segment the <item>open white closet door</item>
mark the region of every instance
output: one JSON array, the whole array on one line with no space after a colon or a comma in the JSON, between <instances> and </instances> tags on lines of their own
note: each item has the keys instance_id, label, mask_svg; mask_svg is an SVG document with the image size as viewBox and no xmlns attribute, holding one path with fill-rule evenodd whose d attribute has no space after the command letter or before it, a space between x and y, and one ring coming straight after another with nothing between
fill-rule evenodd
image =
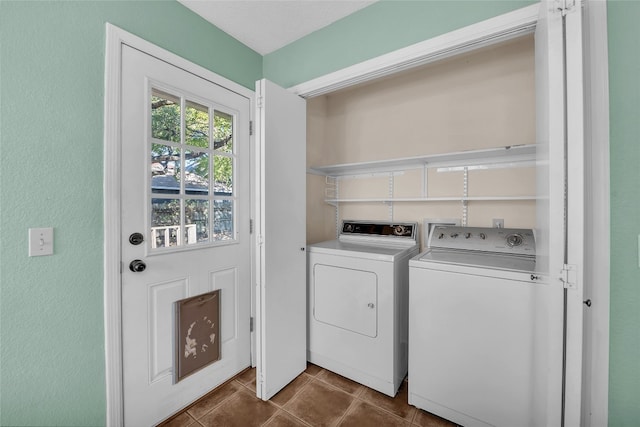
<instances>
[{"instance_id":1,"label":"open white closet door","mask_svg":"<svg viewBox=\"0 0 640 427\"><path fill-rule=\"evenodd\" d=\"M256 82L258 159L258 202L260 217L256 229L258 248L258 273L256 314L257 322L257 369L256 373L257 397L268 400L306 369L306 131L306 100L264 79Z\"/></svg>"},{"instance_id":2,"label":"open white closet door","mask_svg":"<svg viewBox=\"0 0 640 427\"><path fill-rule=\"evenodd\" d=\"M543 418L535 420L536 425L580 426L582 338L582 248L584 211L583 139L581 15L581 0L561 1L544 0L540 4L540 14L535 33L537 110L537 154L538 158L537 177L538 198L537 207L537 269L545 279L546 286L537 303L539 308L538 335L539 343L538 350L536 371L543 374L536 384L536 414ZM566 3L572 6L558 7Z\"/></svg>"},{"instance_id":3,"label":"open white closet door","mask_svg":"<svg viewBox=\"0 0 640 427\"><path fill-rule=\"evenodd\" d=\"M565 10L564 24L565 28L566 100L566 126L567 174L566 181L568 197L566 201L567 223L567 247L564 276L566 292L565 345L565 397L564 426L583 426L581 406L583 397L583 361L584 297L584 288L585 232L585 157L584 97L583 44L583 7L582 0L574 0L573 4Z\"/></svg>"}]
</instances>

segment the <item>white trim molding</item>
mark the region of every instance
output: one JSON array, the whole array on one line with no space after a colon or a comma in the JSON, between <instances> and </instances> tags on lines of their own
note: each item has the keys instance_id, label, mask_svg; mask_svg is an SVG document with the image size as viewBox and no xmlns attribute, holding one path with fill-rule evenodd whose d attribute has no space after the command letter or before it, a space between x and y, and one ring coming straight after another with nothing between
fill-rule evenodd
<instances>
[{"instance_id":1,"label":"white trim molding","mask_svg":"<svg viewBox=\"0 0 640 427\"><path fill-rule=\"evenodd\" d=\"M591 307L585 307L584 375L582 426L587 427L608 425L608 417L610 314L610 188L609 93L607 15L607 2L600 0L585 0L584 5L584 20L585 120L585 179L586 189L585 210L586 214L585 247L585 299L593 300Z\"/></svg>"},{"instance_id":2,"label":"white trim molding","mask_svg":"<svg viewBox=\"0 0 640 427\"><path fill-rule=\"evenodd\" d=\"M533 33L537 22L540 4L534 4L529 6L429 39L331 73L289 88L289 90L303 97L308 98L321 95L354 85L389 75L442 59L514 38L527 34Z\"/></svg>"},{"instance_id":3,"label":"white trim molding","mask_svg":"<svg viewBox=\"0 0 640 427\"><path fill-rule=\"evenodd\" d=\"M104 298L106 397L106 425L117 427L124 425L123 413L122 352L121 338L122 334L121 315L121 260L120 237L121 232L120 221L120 196L121 178L119 162L121 147L119 142L120 130L120 95L121 39L117 28L107 23L106 32L104 122L104 176L103 180L104 204Z\"/></svg>"},{"instance_id":4,"label":"white trim molding","mask_svg":"<svg viewBox=\"0 0 640 427\"><path fill-rule=\"evenodd\" d=\"M254 106L254 91L191 62L111 24L106 23L104 123L104 175L103 179L104 203L104 298L106 397L106 425L113 427L124 426L124 405L122 356L121 279L121 226L120 222L121 204L120 196L121 182L121 149L120 138L121 129L120 116L121 60L122 46L127 45L162 60L247 98Z\"/></svg>"}]
</instances>

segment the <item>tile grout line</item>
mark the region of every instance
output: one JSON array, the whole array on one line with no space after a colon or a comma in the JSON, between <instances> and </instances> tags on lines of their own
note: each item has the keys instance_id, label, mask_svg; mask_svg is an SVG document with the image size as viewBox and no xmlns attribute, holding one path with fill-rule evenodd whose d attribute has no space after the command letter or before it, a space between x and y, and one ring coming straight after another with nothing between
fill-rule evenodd
<instances>
[{"instance_id":1,"label":"tile grout line","mask_svg":"<svg viewBox=\"0 0 640 427\"><path fill-rule=\"evenodd\" d=\"M338 420L335 426L340 426L346 417L353 409L356 406L359 399L358 398L354 396L354 398L345 412Z\"/></svg>"},{"instance_id":2,"label":"tile grout line","mask_svg":"<svg viewBox=\"0 0 640 427\"><path fill-rule=\"evenodd\" d=\"M354 397L354 401L359 400L376 408L381 410L386 413L411 425L416 416L416 407L409 405L414 410L410 420L402 417L382 407L375 405L373 402L363 399L362 396L367 388L375 391L374 389L358 383L361 387L360 391L356 394L352 394L337 386L326 381L319 377L320 373L319 373L312 379L315 380L320 381L324 384L332 388L347 394ZM340 418L340 423L346 414L346 413ZM352 407L353 401L347 410Z\"/></svg>"},{"instance_id":3,"label":"tile grout line","mask_svg":"<svg viewBox=\"0 0 640 427\"><path fill-rule=\"evenodd\" d=\"M317 380L317 375L313 376L309 375L310 378L309 381L302 386L299 391L294 394L285 404L281 406L281 409L305 425L310 427L314 427L313 425L304 420L300 418L296 415L290 412L285 406L293 401L295 397L302 393L302 389L303 390L308 387Z\"/></svg>"},{"instance_id":4,"label":"tile grout line","mask_svg":"<svg viewBox=\"0 0 640 427\"><path fill-rule=\"evenodd\" d=\"M300 418L283 407L281 407L280 410L284 412L295 419L295 420L304 425L310 427L314 427L313 425Z\"/></svg>"},{"instance_id":5,"label":"tile grout line","mask_svg":"<svg viewBox=\"0 0 640 427\"><path fill-rule=\"evenodd\" d=\"M233 397L240 391L240 388L230 394L215 405L209 408L209 410L205 412L198 418L197 418L189 412L190 408L185 411L188 415L195 419L200 425L204 425L199 420L209 414L216 409ZM218 387L209 393L214 393L223 387L231 383L238 383L239 386L242 387L242 384L234 377L228 381ZM201 400L204 400L204 395L203 397ZM192 407L196 405L194 404Z\"/></svg>"},{"instance_id":6,"label":"tile grout line","mask_svg":"<svg viewBox=\"0 0 640 427\"><path fill-rule=\"evenodd\" d=\"M325 384L331 387L347 394L351 396L357 397L361 394L362 394L364 390L363 387L367 387L365 386L347 378L347 380L351 381L359 385L360 386L360 390L357 394L353 394L347 391L336 385L322 379L323 378L318 378L318 376L314 377L314 379L316 379L324 384ZM338 375L340 374L335 374ZM345 378L347 377L342 377Z\"/></svg>"},{"instance_id":7,"label":"tile grout line","mask_svg":"<svg viewBox=\"0 0 640 427\"><path fill-rule=\"evenodd\" d=\"M306 383L301 386L299 390L294 393L286 402L285 404L281 405L278 404L269 399L269 402L273 404L278 410L283 412L294 418L297 421L301 423L306 426L313 427L313 426L287 410L285 406L294 400L296 396L297 396L314 381L315 377L310 375L303 372L299 375L305 375L309 377L309 379ZM267 422L277 414L276 412Z\"/></svg>"}]
</instances>

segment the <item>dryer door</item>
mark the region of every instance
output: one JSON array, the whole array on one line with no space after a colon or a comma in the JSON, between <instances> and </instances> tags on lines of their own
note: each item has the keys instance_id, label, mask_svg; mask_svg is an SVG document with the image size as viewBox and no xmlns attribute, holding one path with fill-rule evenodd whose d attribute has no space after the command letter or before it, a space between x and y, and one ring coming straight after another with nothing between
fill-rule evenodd
<instances>
[{"instance_id":1,"label":"dryer door","mask_svg":"<svg viewBox=\"0 0 640 427\"><path fill-rule=\"evenodd\" d=\"M346 268L332 265L317 264L313 265L314 284L314 303L313 312L314 318L318 321L350 331L374 338L377 336L377 325L378 303L377 298L378 278L375 272Z\"/></svg>"}]
</instances>

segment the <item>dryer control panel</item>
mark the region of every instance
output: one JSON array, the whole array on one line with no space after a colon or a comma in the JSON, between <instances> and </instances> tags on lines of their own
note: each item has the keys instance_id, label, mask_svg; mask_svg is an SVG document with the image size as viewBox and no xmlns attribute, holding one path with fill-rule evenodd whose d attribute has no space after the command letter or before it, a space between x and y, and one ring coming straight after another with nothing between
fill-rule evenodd
<instances>
[{"instance_id":1,"label":"dryer control panel","mask_svg":"<svg viewBox=\"0 0 640 427\"><path fill-rule=\"evenodd\" d=\"M434 248L503 253L522 255L535 256L535 237L532 229L496 228L468 227L442 225L433 227L429 240L429 247Z\"/></svg>"},{"instance_id":2,"label":"dryer control panel","mask_svg":"<svg viewBox=\"0 0 640 427\"><path fill-rule=\"evenodd\" d=\"M373 237L381 237L385 236L394 237L409 237L414 239L417 229L417 223L389 223L375 222L353 221L344 221L342 225L341 235L363 235Z\"/></svg>"}]
</instances>

